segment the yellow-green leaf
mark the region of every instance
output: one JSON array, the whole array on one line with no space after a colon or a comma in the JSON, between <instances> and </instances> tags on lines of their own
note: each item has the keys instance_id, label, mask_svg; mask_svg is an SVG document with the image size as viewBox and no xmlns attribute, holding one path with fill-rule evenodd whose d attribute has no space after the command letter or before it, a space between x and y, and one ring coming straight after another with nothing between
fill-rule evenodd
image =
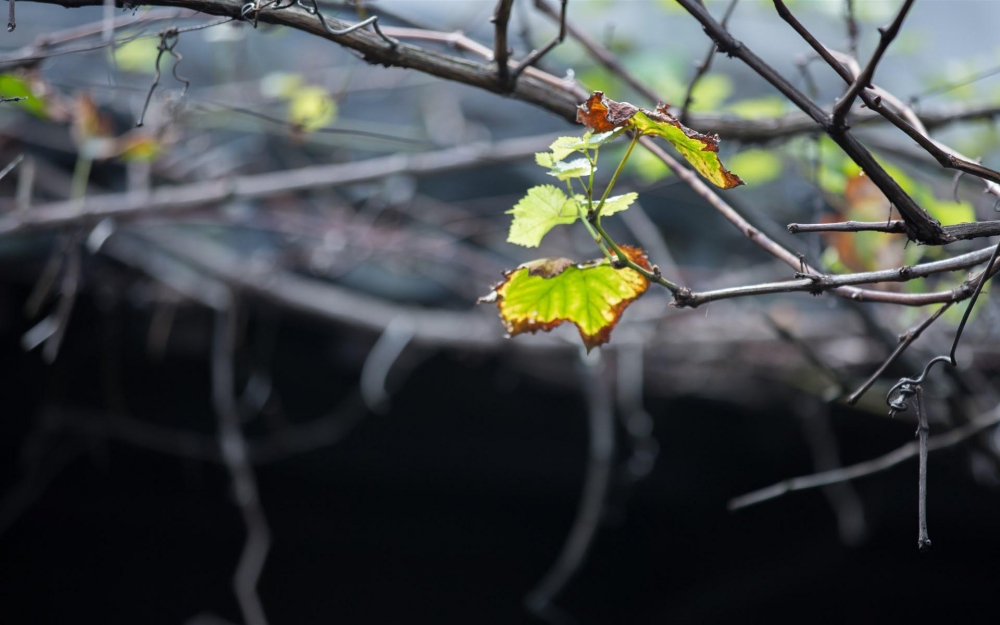
<instances>
[{"instance_id":1,"label":"yellow-green leaf","mask_svg":"<svg viewBox=\"0 0 1000 625\"><path fill-rule=\"evenodd\" d=\"M590 175L597 168L592 168L591 163L585 158L580 158L569 162L561 161L554 162L550 167L548 174L564 181L572 178L576 178Z\"/></svg>"},{"instance_id":2,"label":"yellow-green leaf","mask_svg":"<svg viewBox=\"0 0 1000 625\"><path fill-rule=\"evenodd\" d=\"M496 303L503 324L511 337L526 332L548 331L566 322L576 325L588 351L608 341L625 308L648 289L649 282L642 274L629 268L616 269L605 259L578 265L566 258L534 260L506 273L505 278L490 294L480 299L480 303L489 302ZM641 248L621 247L633 262L648 269L649 265Z\"/></svg>"},{"instance_id":3,"label":"yellow-green leaf","mask_svg":"<svg viewBox=\"0 0 1000 625\"><path fill-rule=\"evenodd\" d=\"M720 188L729 189L743 184L742 180L724 167L718 157L719 139L717 135L705 135L685 127L675 118L663 109L655 111L640 110L633 118L636 128L644 134L661 136L670 142L699 173Z\"/></svg>"},{"instance_id":4,"label":"yellow-green leaf","mask_svg":"<svg viewBox=\"0 0 1000 625\"><path fill-rule=\"evenodd\" d=\"M555 160L552 153L546 152L541 152L539 153L535 153L535 159L537 164L543 167L549 168L553 167L556 161Z\"/></svg>"},{"instance_id":5,"label":"yellow-green leaf","mask_svg":"<svg viewBox=\"0 0 1000 625\"><path fill-rule=\"evenodd\" d=\"M575 201L567 197L565 193L553 185L543 185L528 189L526 196L506 213L514 215L508 237L508 242L527 247L537 247L545 235L554 227L561 224L573 224L579 215Z\"/></svg>"},{"instance_id":6,"label":"yellow-green leaf","mask_svg":"<svg viewBox=\"0 0 1000 625\"><path fill-rule=\"evenodd\" d=\"M550 146L552 153L552 159L555 161L560 161L579 149L580 137L567 137L563 136L556 139Z\"/></svg>"},{"instance_id":7,"label":"yellow-green leaf","mask_svg":"<svg viewBox=\"0 0 1000 625\"><path fill-rule=\"evenodd\" d=\"M605 216L614 214L625 210L638 198L638 194L634 192L630 192L622 195L607 198L601 211L601 215Z\"/></svg>"},{"instance_id":8,"label":"yellow-green leaf","mask_svg":"<svg viewBox=\"0 0 1000 625\"><path fill-rule=\"evenodd\" d=\"M614 130L609 131L596 134L589 132L585 133L582 137L559 137L550 146L551 153L550 158L554 161L561 161L574 152L579 152L584 153L588 150L595 150L601 146L615 139L619 133ZM536 153L536 161L538 161L538 156Z\"/></svg>"},{"instance_id":9,"label":"yellow-green leaf","mask_svg":"<svg viewBox=\"0 0 1000 625\"><path fill-rule=\"evenodd\" d=\"M727 189L743 184L742 180L724 167L718 157L719 136L702 134L684 126L662 106L653 111L638 108L626 102L617 102L608 98L602 92L594 92L587 101L578 108L576 120L596 132L605 132L619 128L631 127L643 134L661 136L671 143L686 160L703 176L717 186Z\"/></svg>"},{"instance_id":10,"label":"yellow-green leaf","mask_svg":"<svg viewBox=\"0 0 1000 625\"><path fill-rule=\"evenodd\" d=\"M313 132L326 126L336 117L337 105L324 88L316 86L306 86L298 89L290 97L288 108L288 119L290 123L301 128L307 132Z\"/></svg>"}]
</instances>

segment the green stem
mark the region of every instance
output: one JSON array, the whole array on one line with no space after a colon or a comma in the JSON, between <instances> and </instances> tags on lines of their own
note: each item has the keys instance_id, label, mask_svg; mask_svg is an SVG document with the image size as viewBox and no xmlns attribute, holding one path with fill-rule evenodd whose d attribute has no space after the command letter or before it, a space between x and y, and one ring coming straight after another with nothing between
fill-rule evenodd
<instances>
[{"instance_id":1,"label":"green stem","mask_svg":"<svg viewBox=\"0 0 1000 625\"><path fill-rule=\"evenodd\" d=\"M588 205L588 210L593 210L593 204L592 200L593 196L593 190L594 176L597 165L597 150L594 151L594 158L591 159L589 151L585 149L585 154L591 166L589 177L589 181L587 189Z\"/></svg>"},{"instance_id":2,"label":"green stem","mask_svg":"<svg viewBox=\"0 0 1000 625\"><path fill-rule=\"evenodd\" d=\"M76 162L72 177L70 191L70 199L75 200L83 199L85 197L91 170L92 160L80 154Z\"/></svg>"},{"instance_id":3,"label":"green stem","mask_svg":"<svg viewBox=\"0 0 1000 625\"><path fill-rule=\"evenodd\" d=\"M611 180L606 187L604 192L598 205L593 211L593 219L599 222L600 214L606 200L614 186L639 138L641 134L637 129L633 134L632 140L629 145L626 152L613 175Z\"/></svg>"},{"instance_id":4,"label":"green stem","mask_svg":"<svg viewBox=\"0 0 1000 625\"><path fill-rule=\"evenodd\" d=\"M668 289L672 294L677 295L683 287L665 278L660 274L646 269L630 259L611 238L603 228L600 223L595 220L593 227L599 232L601 237L613 250L619 262L641 274L649 280L658 284Z\"/></svg>"},{"instance_id":5,"label":"green stem","mask_svg":"<svg viewBox=\"0 0 1000 625\"><path fill-rule=\"evenodd\" d=\"M614 260L611 253L606 246L602 238L587 219L587 215L578 203L576 205L581 221L587 229L592 239L597 243L603 254L609 261L613 262ZM572 178L566 180L567 187L569 191L569 197L573 198L574 194L572 183ZM581 186L584 186L588 199L588 211L592 206L589 201L591 196L589 189L584 185L582 180L580 180Z\"/></svg>"}]
</instances>

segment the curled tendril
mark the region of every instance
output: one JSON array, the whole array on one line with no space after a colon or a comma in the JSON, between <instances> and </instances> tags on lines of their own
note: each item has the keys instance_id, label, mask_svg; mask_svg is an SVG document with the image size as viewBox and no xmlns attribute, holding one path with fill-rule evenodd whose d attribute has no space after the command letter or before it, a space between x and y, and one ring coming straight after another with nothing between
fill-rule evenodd
<instances>
[{"instance_id":1,"label":"curled tendril","mask_svg":"<svg viewBox=\"0 0 1000 625\"><path fill-rule=\"evenodd\" d=\"M182 96L186 95L191 82L177 73L178 66L183 59L182 55L174 50L180 38L178 28L167 28L160 33L160 41L155 66L155 76L148 92L141 113L135 126L139 127L143 126L145 116L153 94L161 79L161 71L160 64L164 53L170 54L175 60L172 70L173 77L184 85Z\"/></svg>"},{"instance_id":2,"label":"curled tendril","mask_svg":"<svg viewBox=\"0 0 1000 625\"><path fill-rule=\"evenodd\" d=\"M317 17L324 28L330 34L336 36L346 35L371 25L375 33L393 49L398 47L399 41L383 33L378 24L378 16L372 16L357 23L339 30L332 28L320 11L316 0L309 0L309 5L301 0L288 0L287 4L281 4L281 0L272 0L262 5L259 0L245 3L241 8L241 15L244 21L251 21L256 29L260 13L267 8L273 11L285 10L296 6ZM252 13L252 20L249 18Z\"/></svg>"},{"instance_id":3,"label":"curled tendril","mask_svg":"<svg viewBox=\"0 0 1000 625\"><path fill-rule=\"evenodd\" d=\"M951 356L943 355L934 358L929 361L921 373L915 377L905 377L899 380L888 392L885 399L886 403L890 408L890 416L895 416L896 413L905 412L908 408L907 400L911 397L916 394L916 387L922 383L935 363L942 362L947 362L955 366Z\"/></svg>"}]
</instances>

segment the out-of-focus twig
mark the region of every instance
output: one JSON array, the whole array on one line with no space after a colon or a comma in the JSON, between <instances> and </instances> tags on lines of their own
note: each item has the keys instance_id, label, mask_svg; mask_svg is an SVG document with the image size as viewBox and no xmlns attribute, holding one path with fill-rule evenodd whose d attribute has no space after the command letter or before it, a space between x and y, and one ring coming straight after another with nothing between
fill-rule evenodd
<instances>
[{"instance_id":1,"label":"out-of-focus twig","mask_svg":"<svg viewBox=\"0 0 1000 625\"><path fill-rule=\"evenodd\" d=\"M581 351L581 381L586 399L590 439L588 461L583 491L576 516L563 548L552 567L525 598L525 605L534 614L550 623L566 622L568 618L554 603L555 598L581 568L602 520L603 512L610 488L615 446L614 412L608 376L603 373L598 352L588 356Z\"/></svg>"},{"instance_id":2,"label":"out-of-focus twig","mask_svg":"<svg viewBox=\"0 0 1000 625\"><path fill-rule=\"evenodd\" d=\"M883 471L919 454L919 445L917 441L913 441L883 456L839 469L784 480L774 485L731 499L727 508L733 511L763 502L793 492L825 486L855 479ZM946 433L930 437L927 442L928 451L943 449L953 446L1000 422L1000 409L996 409L988 414L973 420Z\"/></svg>"},{"instance_id":3,"label":"out-of-focus twig","mask_svg":"<svg viewBox=\"0 0 1000 625\"><path fill-rule=\"evenodd\" d=\"M236 401L233 358L236 327L235 310L216 311L212 347L212 395L218 423L218 436L222 459L230 475L235 501L242 514L247 533L246 540L233 579L233 586L246 625L267 625L267 620L256 588L271 544L271 533L261 502L256 480L249 456Z\"/></svg>"}]
</instances>

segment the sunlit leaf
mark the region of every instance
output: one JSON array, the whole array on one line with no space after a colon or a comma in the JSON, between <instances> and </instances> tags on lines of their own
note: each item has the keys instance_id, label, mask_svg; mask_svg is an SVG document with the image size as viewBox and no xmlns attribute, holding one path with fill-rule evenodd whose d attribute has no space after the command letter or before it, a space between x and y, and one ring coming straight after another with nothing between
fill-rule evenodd
<instances>
[{"instance_id":1,"label":"sunlit leaf","mask_svg":"<svg viewBox=\"0 0 1000 625\"><path fill-rule=\"evenodd\" d=\"M705 135L685 127L662 106L653 111L638 108L628 103L610 100L600 92L596 92L578 108L577 120L596 132L605 132L618 128L631 127L647 135L661 136L670 142L699 173L719 187L728 189L742 184L742 180L723 166L718 157L719 138L714 135Z\"/></svg>"},{"instance_id":2,"label":"sunlit leaf","mask_svg":"<svg viewBox=\"0 0 1000 625\"><path fill-rule=\"evenodd\" d=\"M553 161L561 161L569 155L579 150L580 137L570 137L564 136L556 139L550 146L551 153Z\"/></svg>"},{"instance_id":3,"label":"sunlit leaf","mask_svg":"<svg viewBox=\"0 0 1000 625\"><path fill-rule=\"evenodd\" d=\"M732 156L728 159L731 166L740 171L743 178L749 186L761 185L779 178L783 170L784 164L781 158L772 151L760 149L749 149Z\"/></svg>"},{"instance_id":4,"label":"sunlit leaf","mask_svg":"<svg viewBox=\"0 0 1000 625\"><path fill-rule=\"evenodd\" d=\"M591 163L585 158L580 158L572 161L558 161L553 163L550 167L548 174L554 176L563 181L573 178L588 176L597 169L591 167Z\"/></svg>"},{"instance_id":5,"label":"sunlit leaf","mask_svg":"<svg viewBox=\"0 0 1000 625\"><path fill-rule=\"evenodd\" d=\"M630 192L622 195L607 198L600 213L605 216L614 214L625 210L638 198L638 194L634 192Z\"/></svg>"},{"instance_id":6,"label":"sunlit leaf","mask_svg":"<svg viewBox=\"0 0 1000 625\"><path fill-rule=\"evenodd\" d=\"M537 164L543 167L550 168L554 166L556 162L554 158L552 153L546 152L541 152L539 153L535 153L535 160Z\"/></svg>"},{"instance_id":7,"label":"sunlit leaf","mask_svg":"<svg viewBox=\"0 0 1000 625\"><path fill-rule=\"evenodd\" d=\"M316 86L305 86L298 89L293 93L289 101L288 112L288 121L292 124L307 132L313 132L326 126L335 118L337 111L337 105L324 88Z\"/></svg>"},{"instance_id":8,"label":"sunlit leaf","mask_svg":"<svg viewBox=\"0 0 1000 625\"><path fill-rule=\"evenodd\" d=\"M0 96L10 98L18 97L26 99L20 101L4 103L3 106L17 107L25 110L39 117L43 118L47 117L45 103L39 98L35 96L28 82L24 79L14 74L5 73L0 75Z\"/></svg>"},{"instance_id":9,"label":"sunlit leaf","mask_svg":"<svg viewBox=\"0 0 1000 625\"><path fill-rule=\"evenodd\" d=\"M514 215L508 237L508 242L527 247L537 247L548 232L557 225L574 223L579 216L576 202L555 186L551 185L543 185L528 189L526 196L506 213Z\"/></svg>"},{"instance_id":10,"label":"sunlit leaf","mask_svg":"<svg viewBox=\"0 0 1000 625\"><path fill-rule=\"evenodd\" d=\"M629 268L615 269L606 258L579 265L565 258L534 260L506 273L505 278L490 294L480 299L480 303L489 302L496 303L503 324L511 337L526 332L548 331L566 322L576 325L588 351L608 341L625 308L645 292L649 284L643 275ZM623 251L638 265L649 268L644 252L637 248L622 246Z\"/></svg>"},{"instance_id":11,"label":"sunlit leaf","mask_svg":"<svg viewBox=\"0 0 1000 625\"><path fill-rule=\"evenodd\" d=\"M155 72L156 61L159 54L159 40L155 38L142 38L126 42L114 49L114 59L118 68L126 72L151 74Z\"/></svg>"}]
</instances>

